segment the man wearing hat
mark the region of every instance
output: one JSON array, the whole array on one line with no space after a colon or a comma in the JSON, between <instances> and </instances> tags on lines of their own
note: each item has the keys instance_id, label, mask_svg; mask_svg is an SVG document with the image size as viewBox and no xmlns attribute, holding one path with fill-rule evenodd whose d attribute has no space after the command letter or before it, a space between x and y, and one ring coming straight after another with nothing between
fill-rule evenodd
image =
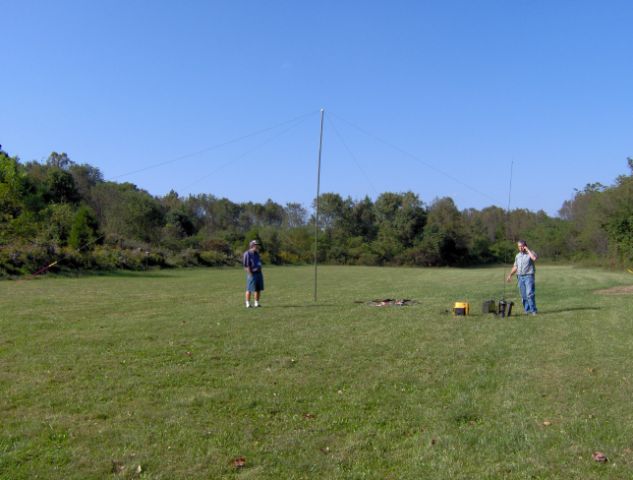
<instances>
[{"instance_id":1,"label":"man wearing hat","mask_svg":"<svg viewBox=\"0 0 633 480\"><path fill-rule=\"evenodd\" d=\"M535 298L535 267L534 263L538 258L537 254L533 251L529 249L525 240L519 240L517 244L519 251L515 258L514 265L506 279L509 283L513 274L517 273L518 284L524 308L526 314L537 315L537 310Z\"/></svg>"},{"instance_id":2,"label":"man wearing hat","mask_svg":"<svg viewBox=\"0 0 633 480\"><path fill-rule=\"evenodd\" d=\"M246 251L243 256L243 266L247 273L245 300L246 309L251 307L250 301L251 292L254 292L254 307L260 307L260 292L264 290L264 281L262 271L262 265L259 253L260 244L258 240L253 240L249 242L249 250Z\"/></svg>"}]
</instances>

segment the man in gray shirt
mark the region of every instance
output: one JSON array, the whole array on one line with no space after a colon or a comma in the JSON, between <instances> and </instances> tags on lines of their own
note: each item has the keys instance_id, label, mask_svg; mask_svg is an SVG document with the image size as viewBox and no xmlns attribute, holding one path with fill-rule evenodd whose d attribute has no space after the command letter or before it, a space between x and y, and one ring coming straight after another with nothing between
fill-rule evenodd
<instances>
[{"instance_id":1,"label":"man in gray shirt","mask_svg":"<svg viewBox=\"0 0 633 480\"><path fill-rule=\"evenodd\" d=\"M535 268L534 263L538 257L536 253L529 249L525 240L519 240L517 244L519 251L515 258L514 265L506 280L510 282L512 275L516 273L520 292L524 309L527 314L536 315L537 309L535 299Z\"/></svg>"}]
</instances>

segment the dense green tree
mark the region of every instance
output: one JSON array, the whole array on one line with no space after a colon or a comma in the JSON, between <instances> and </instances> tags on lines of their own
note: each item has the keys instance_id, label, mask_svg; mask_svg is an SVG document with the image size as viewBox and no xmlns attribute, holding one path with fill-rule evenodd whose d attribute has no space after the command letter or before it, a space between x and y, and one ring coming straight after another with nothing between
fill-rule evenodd
<instances>
[{"instance_id":1,"label":"dense green tree","mask_svg":"<svg viewBox=\"0 0 633 480\"><path fill-rule=\"evenodd\" d=\"M42 224L40 232L39 240L44 243L49 244L55 247L62 247L67 245L75 214L72 205L67 203L54 203L48 205L41 215L46 219Z\"/></svg>"},{"instance_id":2,"label":"dense green tree","mask_svg":"<svg viewBox=\"0 0 633 480\"><path fill-rule=\"evenodd\" d=\"M376 238L378 231L378 227L376 223L376 214L374 210L374 204L368 196L363 199L355 203L352 208L348 224L348 232L353 237L359 237L365 242L371 242Z\"/></svg>"},{"instance_id":3,"label":"dense green tree","mask_svg":"<svg viewBox=\"0 0 633 480\"><path fill-rule=\"evenodd\" d=\"M47 196L48 201L54 203L76 203L81 199L80 194L77 188L72 174L59 168L52 168L48 170L46 182Z\"/></svg>"},{"instance_id":4,"label":"dense green tree","mask_svg":"<svg viewBox=\"0 0 633 480\"><path fill-rule=\"evenodd\" d=\"M344 228L345 221L349 217L349 213L351 209L351 199L345 200L338 193L325 193L320 195L318 200L319 206L319 228L322 230L331 230ZM313 205L316 209L316 200ZM314 223L314 219L312 219L310 223Z\"/></svg>"},{"instance_id":5,"label":"dense green tree","mask_svg":"<svg viewBox=\"0 0 633 480\"><path fill-rule=\"evenodd\" d=\"M81 198L85 201L89 202L91 201L90 192L93 187L104 181L102 173L98 168L85 164L73 164L67 169L72 176L77 190Z\"/></svg>"},{"instance_id":6,"label":"dense green tree","mask_svg":"<svg viewBox=\"0 0 633 480\"><path fill-rule=\"evenodd\" d=\"M427 212L417 194L411 192L407 192L401 195L401 204L395 216L394 226L398 239L405 248L411 247L422 235L427 221Z\"/></svg>"},{"instance_id":7,"label":"dense green tree","mask_svg":"<svg viewBox=\"0 0 633 480\"><path fill-rule=\"evenodd\" d=\"M8 221L18 216L23 206L23 197L25 185L25 174L21 169L17 158L11 158L4 152L0 151L0 221Z\"/></svg>"},{"instance_id":8,"label":"dense green tree","mask_svg":"<svg viewBox=\"0 0 633 480\"><path fill-rule=\"evenodd\" d=\"M436 200L429 206L427 227L424 237L428 234L430 238L423 241L424 250L428 255L427 264L457 265L468 263L469 259L467 230L461 214L451 198L445 197Z\"/></svg>"},{"instance_id":9,"label":"dense green tree","mask_svg":"<svg viewBox=\"0 0 633 480\"><path fill-rule=\"evenodd\" d=\"M270 226L281 227L284 222L285 212L282 206L269 199L264 204L249 202L240 204L237 206L239 210L238 227L246 231L253 226Z\"/></svg>"},{"instance_id":10,"label":"dense green tree","mask_svg":"<svg viewBox=\"0 0 633 480\"><path fill-rule=\"evenodd\" d=\"M283 246L279 254L281 262L290 264L303 263L310 263L313 259L314 249L314 231L309 227L299 227L280 231L280 241Z\"/></svg>"},{"instance_id":11,"label":"dense green tree","mask_svg":"<svg viewBox=\"0 0 633 480\"><path fill-rule=\"evenodd\" d=\"M284 207L274 202L269 198L264 205L263 216L261 222L266 225L275 227L279 228L283 225L285 216L285 212Z\"/></svg>"},{"instance_id":12,"label":"dense green tree","mask_svg":"<svg viewBox=\"0 0 633 480\"><path fill-rule=\"evenodd\" d=\"M194 233L194 225L188 213L181 207L176 209L169 210L165 216L166 226L174 228L179 238L190 236Z\"/></svg>"},{"instance_id":13,"label":"dense green tree","mask_svg":"<svg viewBox=\"0 0 633 480\"><path fill-rule=\"evenodd\" d=\"M67 170L70 166L74 164L65 152L60 153L52 152L47 159L46 165L54 169Z\"/></svg>"},{"instance_id":14,"label":"dense green tree","mask_svg":"<svg viewBox=\"0 0 633 480\"><path fill-rule=\"evenodd\" d=\"M137 241L148 242L157 241L160 237L160 230L164 223L163 209L157 200L146 192L129 183L118 184L111 182L105 182L95 186L92 190L95 201L99 207L95 213L106 236L113 239L128 239Z\"/></svg>"},{"instance_id":15,"label":"dense green tree","mask_svg":"<svg viewBox=\"0 0 633 480\"><path fill-rule=\"evenodd\" d=\"M82 205L75 213L71 227L68 240L68 245L73 248L80 251L86 251L92 249L99 236L98 231L98 223L94 212L88 206Z\"/></svg>"},{"instance_id":16,"label":"dense green tree","mask_svg":"<svg viewBox=\"0 0 633 480\"><path fill-rule=\"evenodd\" d=\"M602 207L602 201L606 187L600 184L587 184L583 190L577 190L572 200L565 201L559 213L562 219L567 221L571 224L570 235L568 241L570 250L576 258L603 257L607 255L609 250L609 239L605 224L606 219Z\"/></svg>"},{"instance_id":17,"label":"dense green tree","mask_svg":"<svg viewBox=\"0 0 633 480\"><path fill-rule=\"evenodd\" d=\"M291 202L286 204L284 208L284 219L283 226L287 228L295 228L304 226L306 224L306 220L308 216L307 211L300 203Z\"/></svg>"},{"instance_id":18,"label":"dense green tree","mask_svg":"<svg viewBox=\"0 0 633 480\"><path fill-rule=\"evenodd\" d=\"M271 264L282 264L283 262L281 255L282 248L281 239L279 234L279 230L275 225L263 227L259 233L260 238L263 246L265 246L263 253L265 261Z\"/></svg>"},{"instance_id":19,"label":"dense green tree","mask_svg":"<svg viewBox=\"0 0 633 480\"><path fill-rule=\"evenodd\" d=\"M377 199L374 205L375 215L380 234L384 238L387 236L393 236L401 247L396 247L397 250L405 249L412 246L416 241L420 240L426 223L427 212L418 196L412 192L398 193L387 192L380 195Z\"/></svg>"},{"instance_id":20,"label":"dense green tree","mask_svg":"<svg viewBox=\"0 0 633 480\"><path fill-rule=\"evenodd\" d=\"M618 177L614 186L603 194L602 198L601 207L604 217L604 225L609 237L610 247L609 251L611 256L615 261L629 265L633 262L633 175L623 175ZM633 159L629 158L628 164L633 174Z\"/></svg>"},{"instance_id":21,"label":"dense green tree","mask_svg":"<svg viewBox=\"0 0 633 480\"><path fill-rule=\"evenodd\" d=\"M215 199L208 205L207 215L208 224L213 230L220 231L226 231L235 230L239 222L240 209L238 205L225 198Z\"/></svg>"}]
</instances>

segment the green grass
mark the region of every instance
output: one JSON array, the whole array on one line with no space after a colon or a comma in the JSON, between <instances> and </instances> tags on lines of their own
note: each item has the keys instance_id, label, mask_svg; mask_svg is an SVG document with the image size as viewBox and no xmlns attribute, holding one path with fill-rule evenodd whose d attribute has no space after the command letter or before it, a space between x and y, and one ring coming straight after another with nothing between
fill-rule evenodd
<instances>
[{"instance_id":1,"label":"green grass","mask_svg":"<svg viewBox=\"0 0 633 480\"><path fill-rule=\"evenodd\" d=\"M176 479L350 479L497 478L510 479L631 478L633 474L633 375L629 363L633 351L632 296L600 296L594 290L633 282L631 274L543 265L537 272L537 300L540 316L501 318L479 314L482 301L502 297L504 269L434 269L319 267L319 302L312 301L312 270L307 267L267 268L262 309L243 308L243 272L235 269L180 270L71 278L49 278L0 282L0 479L96 479L113 478ZM389 297L416 299L416 305L380 309L360 302ZM469 300L474 316L456 319L446 312L457 300ZM597 464L590 456L599 449L609 457L609 463ZM518 302L515 283L506 285L506 295ZM244 468L235 468L231 462L240 456L246 459Z\"/></svg>"}]
</instances>

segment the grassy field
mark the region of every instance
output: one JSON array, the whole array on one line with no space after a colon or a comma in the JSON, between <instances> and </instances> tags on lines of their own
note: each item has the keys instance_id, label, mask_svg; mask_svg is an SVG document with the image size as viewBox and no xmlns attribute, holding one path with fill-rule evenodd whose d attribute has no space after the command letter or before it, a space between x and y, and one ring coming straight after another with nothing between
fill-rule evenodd
<instances>
[{"instance_id":1,"label":"grassy field","mask_svg":"<svg viewBox=\"0 0 633 480\"><path fill-rule=\"evenodd\" d=\"M320 267L318 303L312 302L312 270L307 267L269 268L265 271L267 286L260 310L243 308L243 272L236 269L181 270L0 282L0 479L239 479L588 479L633 477L633 374L629 363L633 350L632 295L596 295L595 290L633 283L632 274L542 265L537 272L538 317L519 315L504 319L479 313L482 301L503 295L503 269L423 269ZM417 300L413 306L378 308L366 304L371 299L396 297ZM455 319L446 311L458 300L469 300L475 315ZM506 295L517 302L516 284L507 285ZM594 451L606 453L607 463L592 461Z\"/></svg>"}]
</instances>

